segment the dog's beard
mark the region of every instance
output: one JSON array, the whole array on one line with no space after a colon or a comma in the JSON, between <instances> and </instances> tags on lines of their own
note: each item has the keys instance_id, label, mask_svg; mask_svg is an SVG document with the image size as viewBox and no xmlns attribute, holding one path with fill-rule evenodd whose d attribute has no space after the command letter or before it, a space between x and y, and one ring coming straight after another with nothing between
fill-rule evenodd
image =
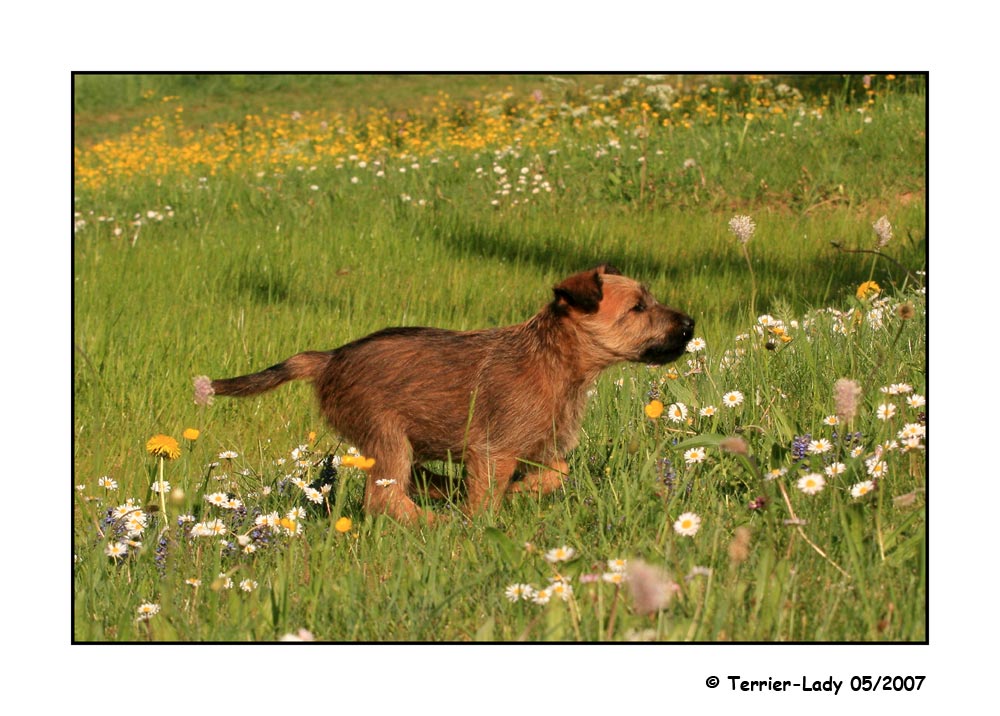
<instances>
[{"instance_id":1,"label":"dog's beard","mask_svg":"<svg viewBox=\"0 0 1000 716\"><path fill-rule=\"evenodd\" d=\"M656 345L649 347L642 352L638 358L637 362L653 365L661 365L672 362L681 356L686 350L687 341L680 341Z\"/></svg>"}]
</instances>

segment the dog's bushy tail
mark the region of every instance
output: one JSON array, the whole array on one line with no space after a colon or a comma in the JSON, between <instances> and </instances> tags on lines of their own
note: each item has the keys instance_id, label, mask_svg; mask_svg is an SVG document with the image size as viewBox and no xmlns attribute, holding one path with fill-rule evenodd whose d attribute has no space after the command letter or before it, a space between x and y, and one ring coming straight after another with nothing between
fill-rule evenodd
<instances>
[{"instance_id":1,"label":"dog's bushy tail","mask_svg":"<svg viewBox=\"0 0 1000 716\"><path fill-rule=\"evenodd\" d=\"M241 397L255 395L275 388L287 382L298 379L313 379L329 364L330 356L328 352L308 351L293 356L283 362L256 373L238 377L213 380L206 376L199 376L194 379L195 402L200 405L209 405L214 395Z\"/></svg>"}]
</instances>

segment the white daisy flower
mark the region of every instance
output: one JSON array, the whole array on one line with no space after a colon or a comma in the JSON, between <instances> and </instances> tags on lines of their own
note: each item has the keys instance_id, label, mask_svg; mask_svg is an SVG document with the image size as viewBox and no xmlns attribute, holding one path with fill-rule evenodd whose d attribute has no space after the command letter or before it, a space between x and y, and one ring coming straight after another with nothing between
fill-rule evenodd
<instances>
[{"instance_id":1,"label":"white daisy flower","mask_svg":"<svg viewBox=\"0 0 1000 716\"><path fill-rule=\"evenodd\" d=\"M851 489L851 493L852 497L857 498L863 497L874 489L874 483L870 479L856 484Z\"/></svg>"},{"instance_id":2,"label":"white daisy flower","mask_svg":"<svg viewBox=\"0 0 1000 716\"><path fill-rule=\"evenodd\" d=\"M820 438L822 439L810 441L808 448L808 451L812 454L822 454L832 450L832 445L828 439Z\"/></svg>"},{"instance_id":3,"label":"white daisy flower","mask_svg":"<svg viewBox=\"0 0 1000 716\"><path fill-rule=\"evenodd\" d=\"M505 595L508 600L512 602L516 602L520 600L531 600L534 594L534 590L530 585L517 583L506 586Z\"/></svg>"},{"instance_id":4,"label":"white daisy flower","mask_svg":"<svg viewBox=\"0 0 1000 716\"><path fill-rule=\"evenodd\" d=\"M734 408L740 405L744 402L744 396L739 390L734 390L726 393L723 397L723 405L730 408Z\"/></svg>"},{"instance_id":5,"label":"white daisy flower","mask_svg":"<svg viewBox=\"0 0 1000 716\"><path fill-rule=\"evenodd\" d=\"M105 549L105 554L109 557L116 559L120 559L128 554L128 548L126 544L122 542L115 542L113 543L109 542Z\"/></svg>"},{"instance_id":6,"label":"white daisy flower","mask_svg":"<svg viewBox=\"0 0 1000 716\"><path fill-rule=\"evenodd\" d=\"M707 456L705 449L702 447L690 448L684 452L684 457L686 464L695 464L703 462Z\"/></svg>"},{"instance_id":7,"label":"white daisy flower","mask_svg":"<svg viewBox=\"0 0 1000 716\"><path fill-rule=\"evenodd\" d=\"M627 560L619 558L617 559L611 559L607 560L607 565L609 570L613 572L624 572L627 567Z\"/></svg>"},{"instance_id":8,"label":"white daisy flower","mask_svg":"<svg viewBox=\"0 0 1000 716\"><path fill-rule=\"evenodd\" d=\"M546 552L544 557L548 562L553 563L567 561L573 558L576 553L574 548L567 546L557 547Z\"/></svg>"},{"instance_id":9,"label":"white daisy flower","mask_svg":"<svg viewBox=\"0 0 1000 716\"><path fill-rule=\"evenodd\" d=\"M675 532L683 536L694 536L700 528L701 518L696 514L691 512L687 512L680 515L673 525Z\"/></svg>"},{"instance_id":10,"label":"white daisy flower","mask_svg":"<svg viewBox=\"0 0 1000 716\"><path fill-rule=\"evenodd\" d=\"M682 403L672 403L666 410L669 421L677 423L685 421L687 417L687 407Z\"/></svg>"},{"instance_id":11,"label":"white daisy flower","mask_svg":"<svg viewBox=\"0 0 1000 716\"><path fill-rule=\"evenodd\" d=\"M822 490L825 485L825 480L823 476L817 473L810 473L800 478L797 483L798 488L803 492L810 495L816 494Z\"/></svg>"},{"instance_id":12,"label":"white daisy flower","mask_svg":"<svg viewBox=\"0 0 1000 716\"><path fill-rule=\"evenodd\" d=\"M880 404L877 409L876 416L879 420L885 421L891 419L896 413L896 405L889 403L884 404Z\"/></svg>"}]
</instances>

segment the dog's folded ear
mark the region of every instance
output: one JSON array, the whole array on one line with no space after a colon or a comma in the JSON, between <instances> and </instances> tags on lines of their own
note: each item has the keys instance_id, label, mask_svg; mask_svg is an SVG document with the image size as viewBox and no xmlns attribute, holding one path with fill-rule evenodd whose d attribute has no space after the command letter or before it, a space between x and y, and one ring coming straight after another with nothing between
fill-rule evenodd
<instances>
[{"instance_id":1,"label":"dog's folded ear","mask_svg":"<svg viewBox=\"0 0 1000 716\"><path fill-rule=\"evenodd\" d=\"M605 273L605 267L602 266L573 275L563 281L553 289L555 297L554 304L556 308L564 310L569 307L584 313L593 313L597 311L603 296L601 273Z\"/></svg>"}]
</instances>

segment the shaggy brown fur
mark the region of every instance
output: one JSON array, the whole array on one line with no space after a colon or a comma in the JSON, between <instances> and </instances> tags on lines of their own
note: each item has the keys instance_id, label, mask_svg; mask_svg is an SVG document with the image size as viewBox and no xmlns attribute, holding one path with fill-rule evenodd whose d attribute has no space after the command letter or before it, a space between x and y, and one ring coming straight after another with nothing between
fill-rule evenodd
<instances>
[{"instance_id":1,"label":"shaggy brown fur","mask_svg":"<svg viewBox=\"0 0 1000 716\"><path fill-rule=\"evenodd\" d=\"M693 334L694 321L687 315L658 303L645 287L605 265L571 276L554 288L554 299L526 323L501 328L461 332L429 328L389 328L327 352L304 352L256 374L220 380L196 379L197 396L203 403L212 395L245 396L260 393L295 379L312 379L323 413L335 430L376 461L366 477L365 502L367 511L386 514L406 523L432 518L411 500L414 470L424 461L458 459L466 465L466 513L495 507L505 493L523 491L547 493L557 488L568 470L563 454L575 447L589 387L605 367L624 361L662 364L680 357ZM386 486L375 485L382 479L396 481Z\"/></svg>"}]
</instances>

